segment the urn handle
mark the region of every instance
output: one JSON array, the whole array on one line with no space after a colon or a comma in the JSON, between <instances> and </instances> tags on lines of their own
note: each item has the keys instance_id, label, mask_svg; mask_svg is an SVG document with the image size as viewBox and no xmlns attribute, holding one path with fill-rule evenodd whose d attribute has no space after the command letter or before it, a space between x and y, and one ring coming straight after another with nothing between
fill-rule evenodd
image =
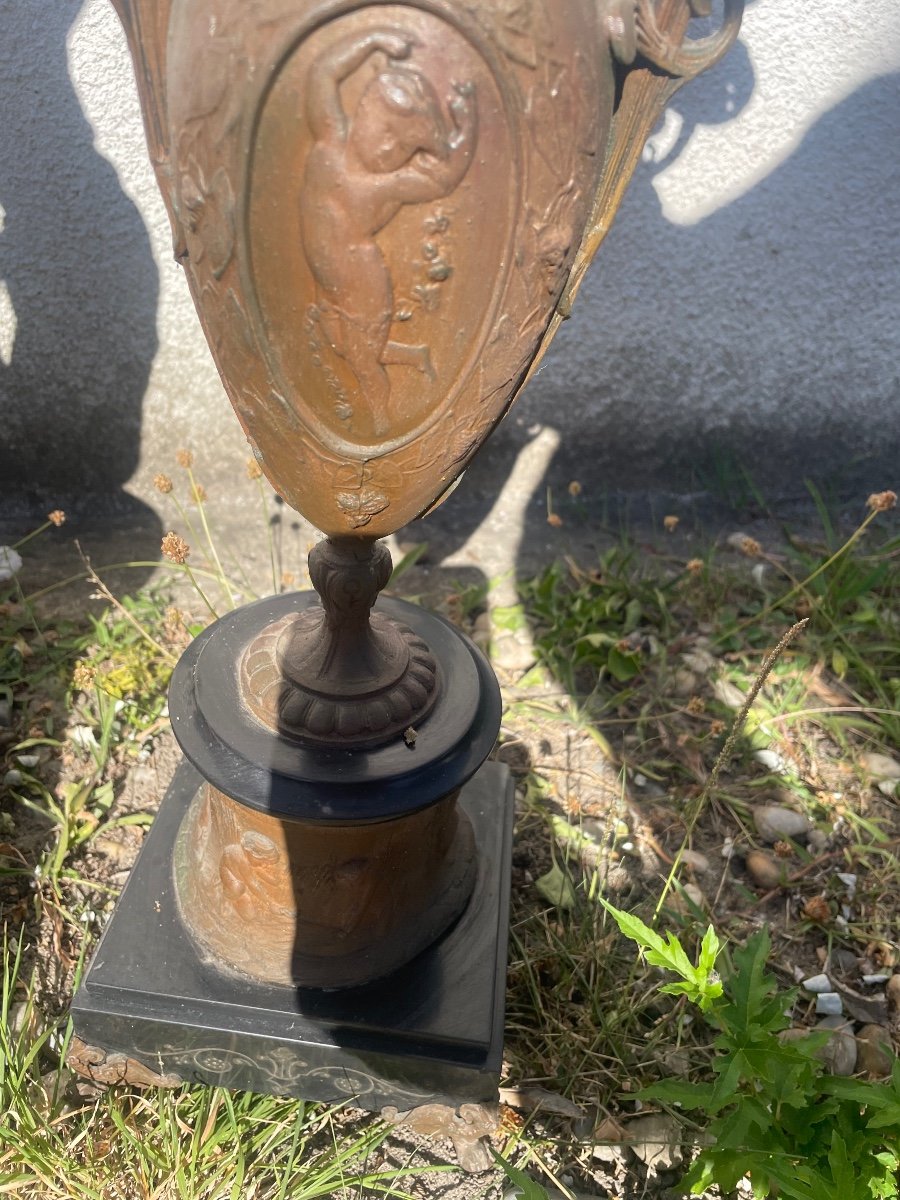
<instances>
[{"instance_id":1,"label":"urn handle","mask_svg":"<svg viewBox=\"0 0 900 1200\"><path fill-rule=\"evenodd\" d=\"M692 78L713 66L724 56L737 37L743 16L744 0L724 0L723 24L714 35L694 41L673 37L674 22L659 17L655 0L600 0L600 13L612 51L617 60L628 66L632 65L639 56L668 74L683 79ZM712 7L711 0L686 0L687 16L710 16Z\"/></svg>"}]
</instances>

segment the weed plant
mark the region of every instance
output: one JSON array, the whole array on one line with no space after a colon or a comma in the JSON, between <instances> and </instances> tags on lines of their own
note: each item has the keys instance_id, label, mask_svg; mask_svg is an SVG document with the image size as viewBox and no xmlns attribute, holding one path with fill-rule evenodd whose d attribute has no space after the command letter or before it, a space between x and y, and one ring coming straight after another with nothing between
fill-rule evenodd
<instances>
[{"instance_id":1,"label":"weed plant","mask_svg":"<svg viewBox=\"0 0 900 1200\"><path fill-rule=\"evenodd\" d=\"M862 751L894 754L898 746L900 538L875 534L892 494L880 493L851 537L841 540L820 500L822 531L818 544L787 537L787 550L769 551L753 539L687 559L670 549L651 560L623 538L593 565L562 561L521 586L521 604L493 612L495 635L532 629L539 666L509 696L504 725L514 736L540 744L548 731L618 764L619 781L598 816L561 803L555 779L565 766L534 761L521 781L518 845L541 842L544 873L514 898L507 1037L510 1078L564 1094L588 1110L625 1117L637 1097L685 1117L685 1137L703 1144L684 1185L701 1195L714 1183L727 1192L748 1176L756 1197L795 1200L885 1200L895 1194L900 1075L881 1085L822 1075L815 1044L779 1041L791 996L776 986L777 949L747 927L760 897L747 890L745 913L727 912L713 928L685 886L685 854L709 831L752 844L752 807L775 786L818 825L839 828L840 836L825 856L788 845L785 872L803 902L828 858L872 877L852 925L801 921L795 939L814 927L834 945L875 946L895 954L898 880L893 827L865 798L858 765ZM155 481L177 524L162 543L171 583L194 586L197 605L152 590L119 600L88 561L82 576L109 607L84 625L40 616L43 593L27 598L14 577L0 612L0 700L13 710L5 741L0 829L0 885L5 923L0 1041L0 1192L26 1196L179 1198L407 1195L423 1163L385 1161L386 1126L320 1105L200 1088L141 1093L125 1088L80 1095L62 1065L70 1030L44 979L48 957L62 961L70 988L115 890L91 881L90 852L99 836L147 824L153 814L121 807L122 780L166 731L165 686L177 654L212 616L257 593L215 536L192 456L184 453L178 487L165 475ZM496 1139L499 1166L527 1199L548 1194L530 1175L540 1173L566 1195L562 1166L589 1175L590 1148L541 1118L507 1122ZM634 806L627 794L638 774L655 785L672 828L648 828L664 865L637 917L608 902L609 866L634 852ZM272 502L252 465L247 472L263 506L272 591L292 586L272 535ZM803 621L803 635L760 668L761 651ZM677 690L688 652L693 691ZM637 959L618 933L619 926L646 951ZM415 549L399 564L394 578L415 566ZM658 969L674 970L677 981L660 986Z\"/></svg>"}]
</instances>

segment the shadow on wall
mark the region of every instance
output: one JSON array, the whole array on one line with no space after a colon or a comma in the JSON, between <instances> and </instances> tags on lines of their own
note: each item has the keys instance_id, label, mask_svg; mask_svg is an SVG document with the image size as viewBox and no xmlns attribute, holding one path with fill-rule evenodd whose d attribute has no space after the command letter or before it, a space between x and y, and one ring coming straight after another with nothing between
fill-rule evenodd
<instances>
[{"instance_id":1,"label":"shadow on wall","mask_svg":"<svg viewBox=\"0 0 900 1200\"><path fill-rule=\"evenodd\" d=\"M0 203L5 214L0 235L0 275L15 322L4 320L0 374L0 496L7 514L85 492L103 493L106 507L136 467L140 441L142 400L157 347L156 314L159 283L147 232L138 210L122 190L113 167L94 150L92 131L81 110L67 71L66 37L81 8L80 0L0 0Z\"/></svg>"},{"instance_id":2,"label":"shadow on wall","mask_svg":"<svg viewBox=\"0 0 900 1200\"><path fill-rule=\"evenodd\" d=\"M762 490L772 498L800 495L804 477L814 476L834 497L891 485L900 456L897 370L888 368L900 355L900 311L895 272L900 253L900 163L894 153L900 74L872 79L818 119L794 152L744 195L689 227L665 220L651 181L657 165L643 166L585 288L584 313L604 334L592 342L593 357L578 352L578 316L556 344L526 403L530 421L566 403L585 413L584 432L576 444L564 438L559 468L598 489L692 491L727 488L734 466L746 467ZM675 98L687 130L709 117L710 103L699 84ZM722 66L722 77L741 86L750 68L744 52Z\"/></svg>"},{"instance_id":3,"label":"shadow on wall","mask_svg":"<svg viewBox=\"0 0 900 1200\"><path fill-rule=\"evenodd\" d=\"M439 558L454 551L484 519L519 453L542 425L559 430L560 448L535 488L523 544L546 541L546 488L566 507L566 485L576 478L584 488L577 507L599 512L616 493L645 497L653 492L708 495L721 506L739 505L750 497L742 470L771 501L806 496L804 478L812 478L834 500L896 485L900 452L900 374L884 364L900 361L900 315L895 271L900 255L900 160L891 152L900 102L900 73L869 81L817 120L794 152L743 196L689 227L665 219L652 182L661 165L643 163L588 279L573 320L561 330L541 370L475 461L450 503L404 533L408 540L428 540ZM699 124L733 119L752 93L754 78L747 52L739 43L722 66L684 89L672 104L685 122L669 163Z\"/></svg>"},{"instance_id":4,"label":"shadow on wall","mask_svg":"<svg viewBox=\"0 0 900 1200\"><path fill-rule=\"evenodd\" d=\"M582 519L596 519L609 494L619 489L640 490L644 484L630 474L643 452L632 440L628 414L614 429L606 423L609 411L624 386L641 391L643 364L626 357L618 330L636 318L617 315L646 299L663 311L666 305L653 280L637 282L631 260L636 246L659 242L663 254L673 226L663 217L651 183L659 163L639 166L610 235L590 269L572 321L563 325L541 368L473 462L448 502L401 533L401 543L429 542L429 561L438 561L453 554L486 519L524 449L548 426L558 433L560 446L542 477L532 479L532 503L524 503L525 521L519 556L522 570L533 570L559 550L559 535L548 535L546 499L549 485L556 505L565 505L566 487L575 478L583 483ZM747 51L740 40L730 51L724 64L687 85L669 106L680 114L681 128L666 161L676 159L698 125L726 124L738 115L752 96L755 78ZM619 239L619 263L609 265L609 252L616 240L615 231L632 208L638 211L627 237ZM583 350L577 348L579 317L591 328ZM672 490L672 482L663 472L655 487ZM603 279L614 281L612 295L603 292ZM688 103L695 89L703 90L696 103Z\"/></svg>"}]
</instances>

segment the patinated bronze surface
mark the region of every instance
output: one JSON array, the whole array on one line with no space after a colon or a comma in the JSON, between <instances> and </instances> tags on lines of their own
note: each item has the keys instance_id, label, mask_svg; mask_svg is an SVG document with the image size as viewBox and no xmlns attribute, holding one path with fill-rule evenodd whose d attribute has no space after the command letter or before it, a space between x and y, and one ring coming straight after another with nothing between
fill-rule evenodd
<instances>
[{"instance_id":1,"label":"patinated bronze surface","mask_svg":"<svg viewBox=\"0 0 900 1200\"><path fill-rule=\"evenodd\" d=\"M292 614L265 627L241 658L241 689L246 705L262 723L286 735L319 743L358 747L376 745L408 732L430 713L438 696L439 668L426 642L407 627L370 611L391 573L391 556L383 544L355 539L321 541L309 554L310 577L322 600L322 607Z\"/></svg>"},{"instance_id":2,"label":"patinated bronze surface","mask_svg":"<svg viewBox=\"0 0 900 1200\"><path fill-rule=\"evenodd\" d=\"M229 396L268 477L285 499L328 535L384 536L429 507L452 483L501 417L545 350L609 224L649 128L677 85L719 59L737 34L742 0L726 0L723 30L705 42L683 43L688 18L708 12L709 0L425 0L393 4L325 0L114 0L131 35L152 152L174 227L176 247Z\"/></svg>"},{"instance_id":3,"label":"patinated bronze surface","mask_svg":"<svg viewBox=\"0 0 900 1200\"><path fill-rule=\"evenodd\" d=\"M175 733L208 782L190 807L177 841L176 881L181 917L201 951L228 970L274 984L345 988L393 970L437 938L465 907L475 874L471 830L457 812L456 792L483 760L470 762L451 715L455 703L500 724L496 685L475 649L449 652L437 625L424 637L420 620L399 621L396 607L369 613L390 574L390 556L376 541L424 512L448 491L537 366L608 229L647 136L667 100L686 79L720 59L738 33L743 0L725 0L720 31L698 42L684 40L691 17L710 14L708 0L114 0L130 40L154 164L172 224L175 246L228 394L262 468L279 493L327 535L309 561L321 608L298 596L289 611L277 606L248 638L245 621L221 622L186 654L176 676ZM364 793L345 786L349 778L368 782Z\"/></svg>"},{"instance_id":4,"label":"patinated bronze surface","mask_svg":"<svg viewBox=\"0 0 900 1200\"><path fill-rule=\"evenodd\" d=\"M474 885L476 862L470 822L457 810L457 792L410 816L368 824L346 824L281 820L249 808L209 786L199 792L181 829L176 849L175 882L182 919L196 941L216 960L251 978L285 986L336 987L359 985L389 973L431 944L462 912Z\"/></svg>"}]
</instances>

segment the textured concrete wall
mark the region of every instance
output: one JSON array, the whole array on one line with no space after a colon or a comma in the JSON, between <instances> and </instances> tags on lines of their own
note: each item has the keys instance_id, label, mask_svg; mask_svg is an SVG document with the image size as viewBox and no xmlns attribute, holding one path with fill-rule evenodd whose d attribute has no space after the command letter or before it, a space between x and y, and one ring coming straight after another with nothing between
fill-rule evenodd
<instances>
[{"instance_id":1,"label":"textured concrete wall","mask_svg":"<svg viewBox=\"0 0 900 1200\"><path fill-rule=\"evenodd\" d=\"M805 472L841 488L887 486L890 465L899 460L900 262L900 9L895 0L757 0L749 6L740 43L720 68L680 92L646 152L614 230L540 373L483 458L501 468L543 427L560 437L550 481L578 477L592 488L729 489L739 463L772 492L795 493ZM172 263L167 220L149 168L125 42L107 0L0 0L0 490L9 500L42 492L119 492L124 485L147 496L151 474L170 465L175 447L189 444L238 471L246 451L205 346L179 269Z\"/></svg>"}]
</instances>

